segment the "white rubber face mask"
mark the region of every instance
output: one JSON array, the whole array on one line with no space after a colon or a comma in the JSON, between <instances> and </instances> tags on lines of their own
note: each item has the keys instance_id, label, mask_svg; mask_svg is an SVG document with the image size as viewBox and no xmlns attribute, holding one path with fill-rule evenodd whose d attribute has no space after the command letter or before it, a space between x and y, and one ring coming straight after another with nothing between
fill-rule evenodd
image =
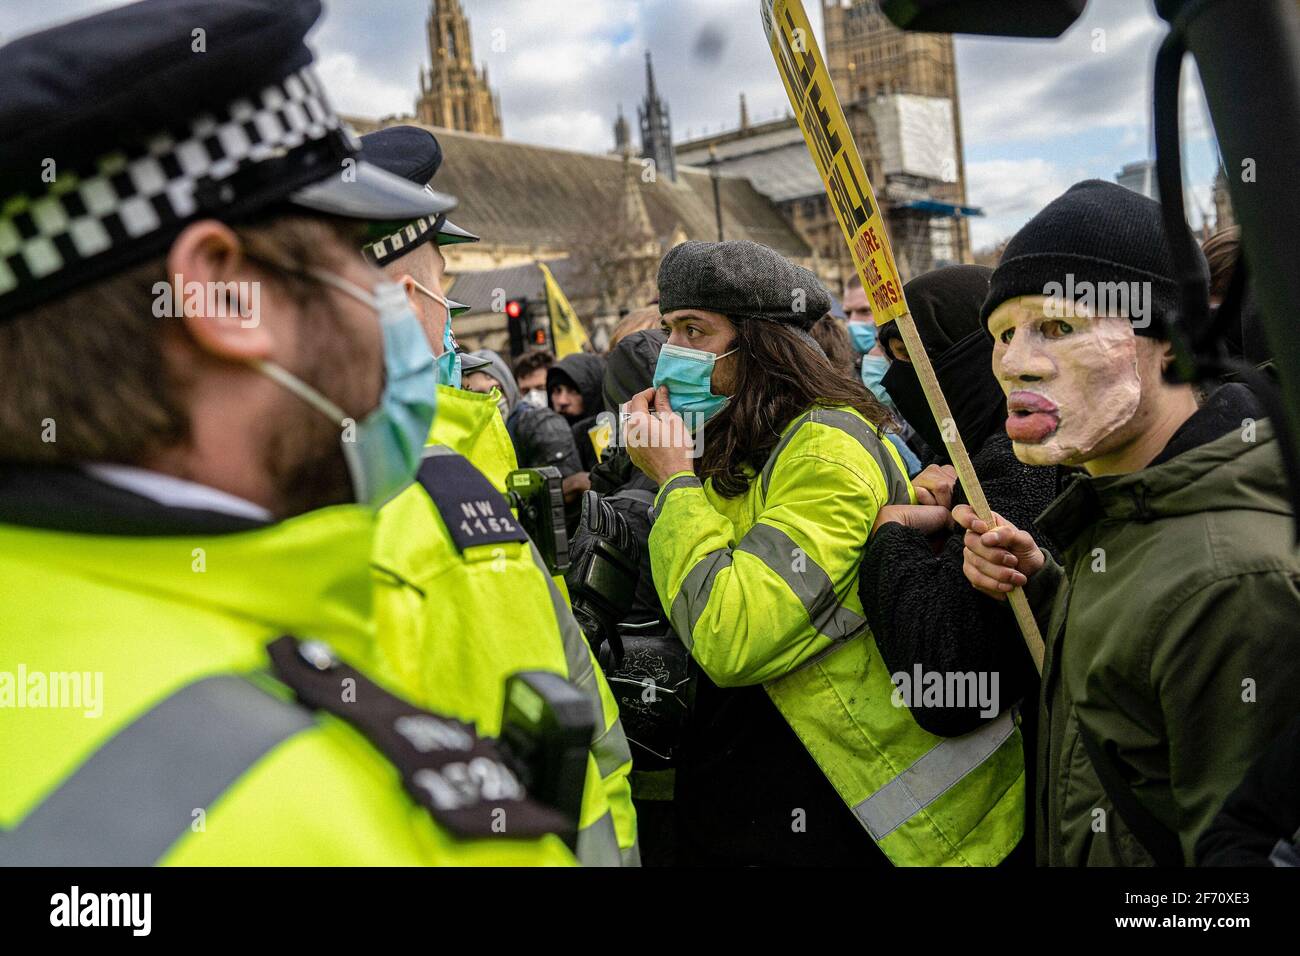
<instances>
[{"instance_id":1,"label":"white rubber face mask","mask_svg":"<svg viewBox=\"0 0 1300 956\"><path fill-rule=\"evenodd\" d=\"M1138 367L1136 334L1127 318L1074 316L1055 319L1023 312L1012 325L1000 320L997 311L990 319L990 331L994 336L993 371L1008 398L1006 430L1018 460L1029 465L1079 465L1092 458L1101 442L1128 423L1139 410L1142 388Z\"/></svg>"}]
</instances>

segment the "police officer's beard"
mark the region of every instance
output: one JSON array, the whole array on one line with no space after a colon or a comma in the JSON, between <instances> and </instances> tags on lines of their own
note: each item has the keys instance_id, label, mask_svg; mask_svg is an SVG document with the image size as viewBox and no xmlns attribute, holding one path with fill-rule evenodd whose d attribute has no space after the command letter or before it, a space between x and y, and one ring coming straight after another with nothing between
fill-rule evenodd
<instances>
[{"instance_id":1,"label":"police officer's beard","mask_svg":"<svg viewBox=\"0 0 1300 956\"><path fill-rule=\"evenodd\" d=\"M285 423L267 440L265 468L272 480L281 506L279 517L286 517L355 500L351 479L342 450L342 427L291 393L285 392L281 398L282 408L276 420ZM306 336L300 357L289 370L349 413L377 405L377 396L368 401L357 393L362 386L356 373L360 359L366 352L361 343L346 340L346 325L336 317L320 315L318 321L330 323L333 334ZM357 421L363 420L366 412L354 413Z\"/></svg>"}]
</instances>

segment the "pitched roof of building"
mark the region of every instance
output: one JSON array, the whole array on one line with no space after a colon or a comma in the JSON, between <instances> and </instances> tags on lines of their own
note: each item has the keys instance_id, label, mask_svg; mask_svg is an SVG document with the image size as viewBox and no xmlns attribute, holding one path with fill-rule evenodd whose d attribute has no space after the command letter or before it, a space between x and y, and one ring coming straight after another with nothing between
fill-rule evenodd
<instances>
[{"instance_id":1,"label":"pitched roof of building","mask_svg":"<svg viewBox=\"0 0 1300 956\"><path fill-rule=\"evenodd\" d=\"M507 245L535 245L568 250L592 239L594 223L607 229L622 206L624 183L623 159L619 156L591 154L509 141L431 127L444 150L444 162L434 182L439 190L459 197L460 205L453 214L457 224L483 237L484 242ZM715 239L717 230L711 180L708 170L682 169L675 183L660 175L655 182L638 181L653 230L660 236L670 236L679 224L689 239ZM795 259L810 256L812 250L781 216L771 201L744 179L723 175L719 182L725 236L729 239L752 239Z\"/></svg>"},{"instance_id":2,"label":"pitched roof of building","mask_svg":"<svg viewBox=\"0 0 1300 956\"><path fill-rule=\"evenodd\" d=\"M807 148L802 132L793 116L738 130L677 144L676 150L680 164L702 166L709 161L710 147L714 150L725 175L741 176L750 180L756 189L776 202L823 195L824 186Z\"/></svg>"}]
</instances>

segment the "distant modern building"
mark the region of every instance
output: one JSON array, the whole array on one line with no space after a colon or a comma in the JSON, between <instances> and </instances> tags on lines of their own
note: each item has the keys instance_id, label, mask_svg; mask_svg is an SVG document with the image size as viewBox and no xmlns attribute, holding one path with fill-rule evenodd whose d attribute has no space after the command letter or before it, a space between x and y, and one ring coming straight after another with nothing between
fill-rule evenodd
<instances>
[{"instance_id":1,"label":"distant modern building","mask_svg":"<svg viewBox=\"0 0 1300 956\"><path fill-rule=\"evenodd\" d=\"M1151 160L1141 160L1125 164L1116 178L1118 184L1149 198L1159 201L1159 194L1155 162Z\"/></svg>"},{"instance_id":2,"label":"distant modern building","mask_svg":"<svg viewBox=\"0 0 1300 956\"><path fill-rule=\"evenodd\" d=\"M469 26L459 0L432 0L427 25L427 34L431 65L420 72L420 92L415 105L415 117L422 124L502 137L499 99L489 86L487 68L477 69L474 63Z\"/></svg>"},{"instance_id":3,"label":"distant modern building","mask_svg":"<svg viewBox=\"0 0 1300 956\"><path fill-rule=\"evenodd\" d=\"M943 265L972 261L966 218L983 213L967 205L959 110L951 37L906 33L893 27L880 11L878 0L827 0L824 10L826 60L867 173L883 210L894 253L905 278ZM819 268L825 279L842 281L853 268L843 235L794 117L751 125L742 99L739 128L676 144L677 160L684 166L713 166L729 175L744 176L773 201L824 262Z\"/></svg>"}]
</instances>

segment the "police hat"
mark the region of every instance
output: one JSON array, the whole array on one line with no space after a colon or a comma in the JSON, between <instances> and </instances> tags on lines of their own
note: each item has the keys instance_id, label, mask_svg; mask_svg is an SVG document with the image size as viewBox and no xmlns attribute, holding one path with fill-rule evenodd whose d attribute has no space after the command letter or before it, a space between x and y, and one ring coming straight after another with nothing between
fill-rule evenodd
<instances>
[{"instance_id":1,"label":"police hat","mask_svg":"<svg viewBox=\"0 0 1300 956\"><path fill-rule=\"evenodd\" d=\"M0 51L0 319L164 251L187 223L206 216L236 222L283 203L323 213L369 220L435 216L455 206L452 198L416 187L358 158L358 141L336 116L310 66L313 56L302 40L320 14L320 0L144 0L17 39Z\"/></svg>"},{"instance_id":2,"label":"police hat","mask_svg":"<svg viewBox=\"0 0 1300 956\"><path fill-rule=\"evenodd\" d=\"M361 137L362 157L366 162L432 191L428 184L442 164L442 149L435 136L423 128L404 125L385 128ZM376 264L385 265L399 258L430 239L442 245L479 241L479 237L448 221L445 214L418 217L411 221L378 221L372 224L371 233L362 251Z\"/></svg>"}]
</instances>

